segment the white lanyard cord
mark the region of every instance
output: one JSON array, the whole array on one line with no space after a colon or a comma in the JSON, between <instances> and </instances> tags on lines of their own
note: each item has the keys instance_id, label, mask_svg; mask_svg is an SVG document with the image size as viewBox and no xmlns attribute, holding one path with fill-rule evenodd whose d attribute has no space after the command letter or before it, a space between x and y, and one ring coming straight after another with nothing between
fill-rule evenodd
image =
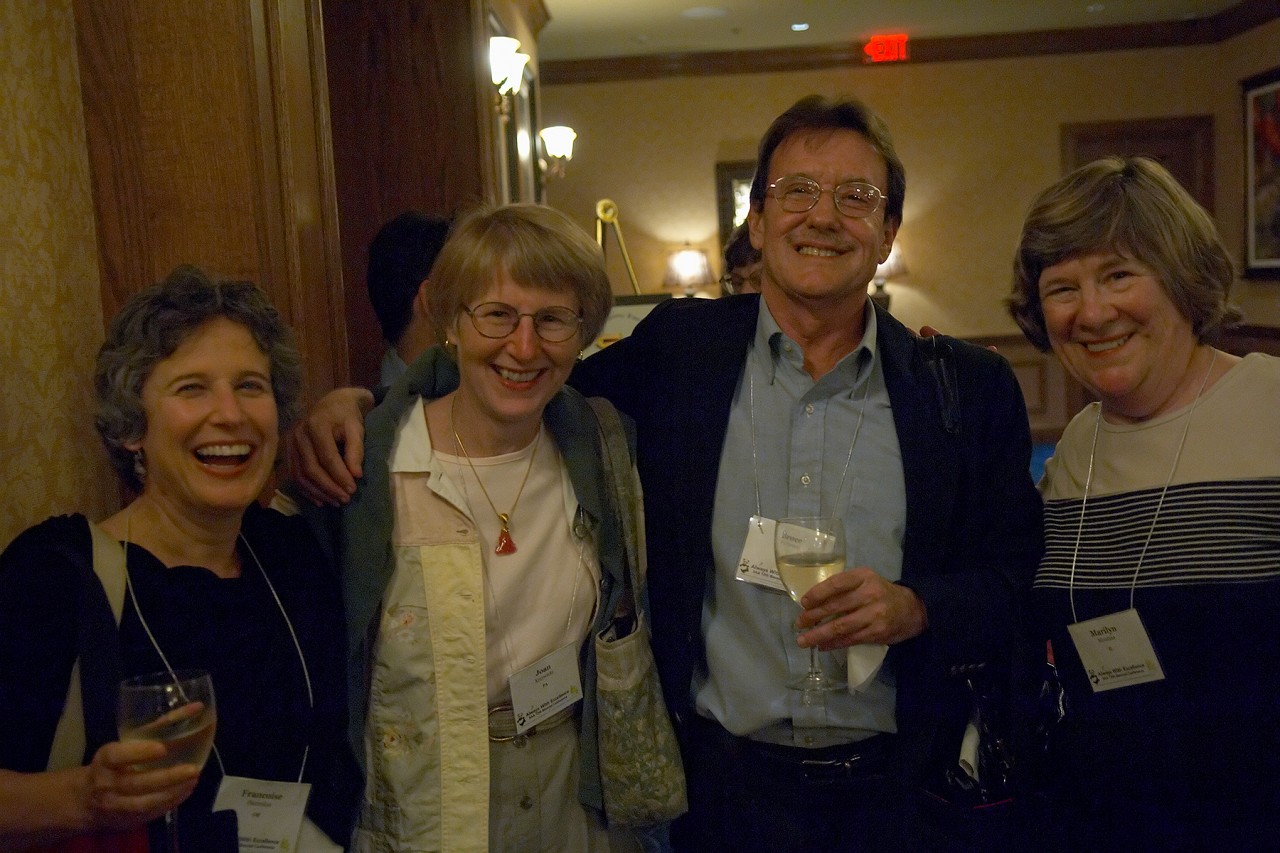
<instances>
[{"instance_id":1,"label":"white lanyard cord","mask_svg":"<svg viewBox=\"0 0 1280 853\"><path fill-rule=\"evenodd\" d=\"M1130 590L1129 609L1134 607L1137 579L1153 536L1164 501L1176 472L1189 432L1194 411L1207 385L1216 361L1217 352L1214 348L1212 358L1196 395L1186 414L1186 421L1165 482L1161 491L1145 541L1133 573ZM1074 583L1087 503L1093 479L1096 450L1102 415L1102 404L1099 403L1091 447L1085 487L1072 557L1069 584L1069 595L1073 623L1079 622L1074 599Z\"/></svg>"},{"instance_id":2,"label":"white lanyard cord","mask_svg":"<svg viewBox=\"0 0 1280 853\"><path fill-rule=\"evenodd\" d=\"M308 667L294 628L273 584L246 538L240 533L237 538L243 543L256 564L284 619L300 661L308 696L309 708L314 710L314 695ZM159 644L141 610L138 598L133 589L127 562L131 528L131 520L132 508L126 515L124 548L126 584L140 623L167 671L177 683L178 679L170 662ZM302 783L309 754L309 743L306 742L297 782ZM224 764L217 747L216 736L212 749L223 777L227 776Z\"/></svg>"},{"instance_id":3,"label":"white lanyard cord","mask_svg":"<svg viewBox=\"0 0 1280 853\"><path fill-rule=\"evenodd\" d=\"M749 384L749 419L750 423L753 479L755 491L757 517L763 517L760 494L760 481L755 420L754 387L754 373L750 361L747 368ZM870 370L864 380L857 420L842 472L839 487L834 500L832 514L838 514L840 498L844 490L853 452L863 423L867 398L871 381ZM822 495L819 493L819 516L822 516Z\"/></svg>"}]
</instances>

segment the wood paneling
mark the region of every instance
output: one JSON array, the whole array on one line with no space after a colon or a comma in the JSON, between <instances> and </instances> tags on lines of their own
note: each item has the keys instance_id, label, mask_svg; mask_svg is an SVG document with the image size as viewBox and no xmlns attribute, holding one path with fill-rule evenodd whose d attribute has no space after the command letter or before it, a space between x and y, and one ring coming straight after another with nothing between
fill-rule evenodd
<instances>
[{"instance_id":1,"label":"wood paneling","mask_svg":"<svg viewBox=\"0 0 1280 853\"><path fill-rule=\"evenodd\" d=\"M1210 214L1214 211L1214 129L1212 115L1195 116L1064 124L1061 133L1061 158L1063 173L1107 155L1151 157L1161 163Z\"/></svg>"},{"instance_id":2,"label":"wood paneling","mask_svg":"<svg viewBox=\"0 0 1280 853\"><path fill-rule=\"evenodd\" d=\"M966 339L981 346L994 346L998 352L1008 360L1022 389L1033 440L1044 442L1056 442L1069 421L1083 406L1086 400L1085 393L1079 384L1068 375L1057 358L1051 353L1042 353L1020 335L1000 335Z\"/></svg>"},{"instance_id":3,"label":"wood paneling","mask_svg":"<svg viewBox=\"0 0 1280 853\"><path fill-rule=\"evenodd\" d=\"M347 380L345 328L341 316L341 285L318 0L194 0L180 4L75 0L78 48L99 248L104 315L109 320L131 294L161 278L179 263L196 263L220 275L253 280L263 287L295 330L304 356L308 392L313 396Z\"/></svg>"},{"instance_id":4,"label":"wood paneling","mask_svg":"<svg viewBox=\"0 0 1280 853\"><path fill-rule=\"evenodd\" d=\"M345 310L350 336L350 367L355 383L375 385L383 345L376 319L368 302L366 284L367 246L383 222L408 209L447 216L466 206L492 199L496 183L489 121L492 90L487 71L487 24L480 0L337 0L324 3L324 21L344 276L346 283Z\"/></svg>"},{"instance_id":5,"label":"wood paneling","mask_svg":"<svg viewBox=\"0 0 1280 853\"><path fill-rule=\"evenodd\" d=\"M1254 325L1239 325L1225 331L1218 345L1222 350L1238 355L1244 355L1251 352L1262 352L1275 356L1280 356L1280 328Z\"/></svg>"}]
</instances>

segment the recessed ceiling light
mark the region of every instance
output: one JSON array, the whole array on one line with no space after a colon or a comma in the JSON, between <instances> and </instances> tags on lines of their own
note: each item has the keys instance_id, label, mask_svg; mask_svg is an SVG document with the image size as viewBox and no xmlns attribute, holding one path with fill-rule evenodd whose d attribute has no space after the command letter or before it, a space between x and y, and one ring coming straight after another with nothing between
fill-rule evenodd
<instances>
[{"instance_id":1,"label":"recessed ceiling light","mask_svg":"<svg viewBox=\"0 0 1280 853\"><path fill-rule=\"evenodd\" d=\"M809 24L801 22L791 24L790 29L794 32L803 32L809 30Z\"/></svg>"},{"instance_id":2,"label":"recessed ceiling light","mask_svg":"<svg viewBox=\"0 0 1280 853\"><path fill-rule=\"evenodd\" d=\"M1101 3L1093 3L1086 6L1086 12L1093 14L1099 13L1105 10L1105 4Z\"/></svg>"},{"instance_id":3,"label":"recessed ceiling light","mask_svg":"<svg viewBox=\"0 0 1280 853\"><path fill-rule=\"evenodd\" d=\"M682 14L683 17L696 20L720 18L726 16L727 12L725 9L717 7L696 6L686 9Z\"/></svg>"}]
</instances>

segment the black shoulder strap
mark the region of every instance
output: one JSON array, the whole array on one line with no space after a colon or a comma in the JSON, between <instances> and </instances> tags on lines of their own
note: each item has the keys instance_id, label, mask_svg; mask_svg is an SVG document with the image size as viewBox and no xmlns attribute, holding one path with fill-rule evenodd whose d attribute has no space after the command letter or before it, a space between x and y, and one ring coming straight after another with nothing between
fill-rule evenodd
<instances>
[{"instance_id":1,"label":"black shoulder strap","mask_svg":"<svg viewBox=\"0 0 1280 853\"><path fill-rule=\"evenodd\" d=\"M959 434L961 427L959 388L956 375L954 354L950 341L936 335L917 339L917 349L924 364L928 369L934 381L936 394L944 430L951 434Z\"/></svg>"}]
</instances>

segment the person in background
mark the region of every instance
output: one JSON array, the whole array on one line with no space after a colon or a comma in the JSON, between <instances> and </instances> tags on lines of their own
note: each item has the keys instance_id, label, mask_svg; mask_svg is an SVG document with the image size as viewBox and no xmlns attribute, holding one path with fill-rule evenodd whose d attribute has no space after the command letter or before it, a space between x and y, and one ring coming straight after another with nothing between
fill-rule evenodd
<instances>
[{"instance_id":1,"label":"person in background","mask_svg":"<svg viewBox=\"0 0 1280 853\"><path fill-rule=\"evenodd\" d=\"M724 250L724 267L725 271L720 280L725 295L760 292L761 252L752 245L748 223L744 222L733 229Z\"/></svg>"},{"instance_id":2,"label":"person in background","mask_svg":"<svg viewBox=\"0 0 1280 853\"><path fill-rule=\"evenodd\" d=\"M369 690L354 702L352 734L368 757L366 796L353 844L358 851L460 850L562 853L608 850L596 748L594 638L618 613L625 569L620 533L601 496L602 464L594 414L581 394L563 387L584 345L598 334L613 302L602 253L586 233L551 208L532 204L478 209L459 220L438 259L426 299L435 337L445 343L420 356L367 419L365 477L342 514L342 558L352 652L352 693ZM528 733L516 727L532 710L516 690L517 683L547 674L576 701L555 708Z\"/></svg>"},{"instance_id":3,"label":"person in background","mask_svg":"<svg viewBox=\"0 0 1280 853\"><path fill-rule=\"evenodd\" d=\"M751 243L762 251L761 295L719 300L671 300L659 304L627 337L581 363L570 381L584 394L605 396L636 421L647 526L654 649L665 695L684 743L691 812L672 827L677 848L688 852L935 849L945 842L927 837L918 790L955 762L971 708L956 673L963 667L1008 667L1020 602L1042 554L1041 504L1029 476L1030 432L1020 389L1008 363L991 352L944 336L922 341L867 299L876 266L887 258L902 217L906 173L883 121L858 100L801 99L774 121L761 142L748 219ZM799 645L793 632L798 609L760 573L739 580L741 562L772 562L772 538L762 521L803 514L839 516L852 546L851 568L817 585L803 599ZM308 418L307 435L314 444L308 494L334 503L349 499L360 457L358 395L342 391ZM820 656L833 676L857 684L814 707L785 685L806 673L809 646L840 654ZM865 670L850 679L847 660Z\"/></svg>"},{"instance_id":4,"label":"person in background","mask_svg":"<svg viewBox=\"0 0 1280 853\"><path fill-rule=\"evenodd\" d=\"M449 220L409 210L393 218L381 227L370 244L368 252L367 283L369 298L388 346L381 364L380 385L388 388L421 353L436 343L426 311L429 280L433 266L449 232Z\"/></svg>"},{"instance_id":5,"label":"person in background","mask_svg":"<svg viewBox=\"0 0 1280 853\"><path fill-rule=\"evenodd\" d=\"M263 292L249 282L215 281L194 267L179 267L162 282L133 296L112 321L96 363L97 429L122 480L139 497L99 525L109 538L123 544L127 593L117 632L95 571L90 521L81 515L56 516L24 532L0 555L0 836L6 850L152 825L153 849L163 849L159 816L175 807L184 851L237 852L237 821L212 806L227 776L312 785L305 812L291 826L301 851L341 850L349 840L359 789L358 769L347 745L342 603L337 581L302 519L285 517L255 504L275 465L280 436L300 409L301 369L291 335ZM119 678L194 667L211 673L218 710L213 754L202 769L190 764L151 770L168 752L161 742L118 740L114 709ZM46 769L78 654L88 761L86 765ZM107 626L93 644L100 656L89 662L79 638L96 619Z\"/></svg>"},{"instance_id":6,"label":"person in background","mask_svg":"<svg viewBox=\"0 0 1280 853\"><path fill-rule=\"evenodd\" d=\"M1052 732L1047 783L1064 808L1070 850L1271 850L1280 829L1280 686L1280 634L1274 625L1280 606L1280 360L1260 353L1238 358L1213 345L1221 329L1238 316L1228 303L1234 267L1210 216L1163 167L1150 159L1109 157L1078 168L1041 193L1030 207L1015 256L1010 310L1032 344L1055 353L1070 374L1097 398L1071 421L1045 469L1046 553L1034 580L1033 599L1039 649L1050 639L1068 711Z\"/></svg>"}]
</instances>

